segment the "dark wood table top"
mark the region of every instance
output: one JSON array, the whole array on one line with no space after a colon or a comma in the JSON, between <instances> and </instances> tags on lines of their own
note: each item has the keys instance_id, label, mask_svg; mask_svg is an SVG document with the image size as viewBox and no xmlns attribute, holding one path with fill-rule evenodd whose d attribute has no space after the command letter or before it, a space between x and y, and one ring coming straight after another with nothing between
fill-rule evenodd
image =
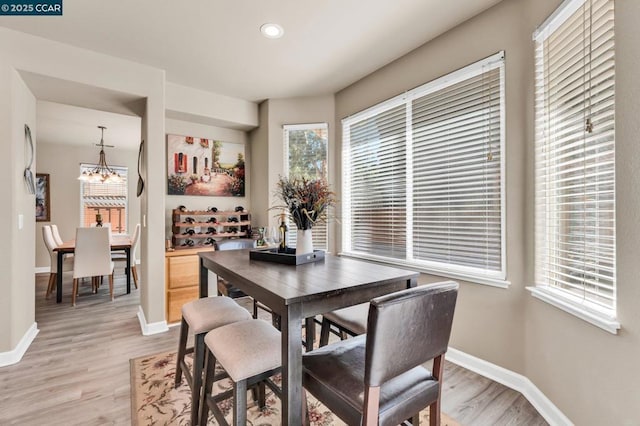
<instances>
[{"instance_id":1,"label":"dark wood table top","mask_svg":"<svg viewBox=\"0 0 640 426\"><path fill-rule=\"evenodd\" d=\"M358 299L374 297L377 293L374 288L409 280L415 280L420 276L418 272L373 263L360 260L326 254L324 260L296 266L249 259L249 249L200 253L203 265L218 274L263 302L287 305L298 303L308 304L320 300L333 299L337 296L348 297L357 294ZM361 303L357 300L346 300L338 304ZM325 304L323 308L325 312L332 307ZM275 303L276 298L279 303Z\"/></svg>"}]
</instances>

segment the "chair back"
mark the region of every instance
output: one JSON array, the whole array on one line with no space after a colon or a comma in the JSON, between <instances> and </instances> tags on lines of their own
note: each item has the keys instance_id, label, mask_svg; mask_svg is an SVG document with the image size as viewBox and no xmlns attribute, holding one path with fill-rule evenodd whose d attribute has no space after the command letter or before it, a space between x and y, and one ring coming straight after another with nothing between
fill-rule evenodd
<instances>
[{"instance_id":1,"label":"chair back","mask_svg":"<svg viewBox=\"0 0 640 426\"><path fill-rule=\"evenodd\" d=\"M51 224L51 229L55 243L58 245L64 244L62 243L64 242L62 239L59 232L57 225L53 224Z\"/></svg>"},{"instance_id":2,"label":"chair back","mask_svg":"<svg viewBox=\"0 0 640 426\"><path fill-rule=\"evenodd\" d=\"M138 222L135 227L133 235L131 241L131 256L132 262L134 262L136 258L136 256L135 258L137 248L139 243L141 230L141 226Z\"/></svg>"},{"instance_id":3,"label":"chair back","mask_svg":"<svg viewBox=\"0 0 640 426\"><path fill-rule=\"evenodd\" d=\"M73 277L78 278L96 276L111 275L113 268L110 246L109 229L104 227L96 227L92 228L77 228L74 261L74 272Z\"/></svg>"},{"instance_id":4,"label":"chair back","mask_svg":"<svg viewBox=\"0 0 640 426\"><path fill-rule=\"evenodd\" d=\"M100 227L108 229L109 234L109 238L111 241L112 235L112 230L111 223L107 222L104 222ZM98 227L96 222L94 222L89 226L94 227Z\"/></svg>"},{"instance_id":5,"label":"chair back","mask_svg":"<svg viewBox=\"0 0 640 426\"><path fill-rule=\"evenodd\" d=\"M44 225L42 228L43 235L43 239L50 256L50 273L57 273L57 253L53 251L57 246L53 236L51 227L48 225Z\"/></svg>"},{"instance_id":6,"label":"chair back","mask_svg":"<svg viewBox=\"0 0 640 426\"><path fill-rule=\"evenodd\" d=\"M365 369L365 384L373 387L380 386L386 381L444 353L447 351L457 296L458 284L454 282L444 282L436 284L411 288L373 299L370 304L366 342Z\"/></svg>"},{"instance_id":7,"label":"chair back","mask_svg":"<svg viewBox=\"0 0 640 426\"><path fill-rule=\"evenodd\" d=\"M250 248L255 248L256 241L252 239L229 239L216 242L216 250L236 250Z\"/></svg>"}]
</instances>

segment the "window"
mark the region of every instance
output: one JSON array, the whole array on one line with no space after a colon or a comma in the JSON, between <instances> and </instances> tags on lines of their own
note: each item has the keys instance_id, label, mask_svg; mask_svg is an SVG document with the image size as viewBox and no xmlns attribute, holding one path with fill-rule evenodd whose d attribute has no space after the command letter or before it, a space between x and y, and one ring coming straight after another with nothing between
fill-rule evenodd
<instances>
[{"instance_id":1,"label":"window","mask_svg":"<svg viewBox=\"0 0 640 426\"><path fill-rule=\"evenodd\" d=\"M535 287L530 289L534 295L613 332L620 326L615 321L615 246L614 93L614 0L571 0L564 3L535 33L536 57L535 211L536 217L535 240Z\"/></svg>"},{"instance_id":2,"label":"window","mask_svg":"<svg viewBox=\"0 0 640 426\"><path fill-rule=\"evenodd\" d=\"M313 179L323 178L328 180L327 166L328 154L328 125L324 123L314 124L284 125L285 175L290 176L298 176ZM314 249L328 250L328 231L327 222L315 224L312 230L312 235ZM287 240L288 246L295 247L296 239L296 228L294 223L288 222L289 233Z\"/></svg>"},{"instance_id":3,"label":"window","mask_svg":"<svg viewBox=\"0 0 640 426\"><path fill-rule=\"evenodd\" d=\"M426 271L492 285L505 286L504 218L504 56L501 52L343 120L343 252L350 255L418 267Z\"/></svg>"},{"instance_id":4,"label":"window","mask_svg":"<svg viewBox=\"0 0 640 426\"><path fill-rule=\"evenodd\" d=\"M113 234L123 234L127 233L127 168L110 166L110 168L118 173L122 177L122 181L117 183L88 182L80 181L80 189L81 211L80 220L81 226L88 227L96 222L96 214L101 214L103 223L110 223ZM81 164L80 169L81 174L83 171L93 169L97 166L89 164Z\"/></svg>"}]
</instances>

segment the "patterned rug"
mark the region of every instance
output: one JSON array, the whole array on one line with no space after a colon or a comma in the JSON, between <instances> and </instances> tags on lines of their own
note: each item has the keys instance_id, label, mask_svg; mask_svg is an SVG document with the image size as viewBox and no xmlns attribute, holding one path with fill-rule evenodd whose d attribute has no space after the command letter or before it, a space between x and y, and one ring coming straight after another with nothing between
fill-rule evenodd
<instances>
[{"instance_id":1,"label":"patterned rug","mask_svg":"<svg viewBox=\"0 0 640 426\"><path fill-rule=\"evenodd\" d=\"M130 360L132 411L132 425L137 426L164 425L173 425L190 426L190 391L185 379L177 390L173 386L175 375L176 355L175 351L137 358ZM280 424L280 400L267 388L267 407L263 410L259 410L249 395L247 399L249 406L247 424L251 426L271 426ZM344 426L343 422L308 393L309 414L312 426ZM222 401L219 405L228 422L231 423L231 415L232 399ZM214 384L214 394L231 388L231 381L223 380ZM457 422L443 413L441 417L441 425L446 426L461 426ZM421 424L428 424L429 413L427 408L420 413ZM207 425L219 425L211 415ZM190 364L191 360L188 356L186 361ZM277 378L275 382L279 385Z\"/></svg>"}]
</instances>

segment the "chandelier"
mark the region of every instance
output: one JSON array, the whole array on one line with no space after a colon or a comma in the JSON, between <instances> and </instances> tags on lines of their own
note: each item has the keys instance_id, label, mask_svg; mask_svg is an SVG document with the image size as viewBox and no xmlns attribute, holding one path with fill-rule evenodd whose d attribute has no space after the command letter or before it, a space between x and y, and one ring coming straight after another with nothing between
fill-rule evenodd
<instances>
[{"instance_id":1,"label":"chandelier","mask_svg":"<svg viewBox=\"0 0 640 426\"><path fill-rule=\"evenodd\" d=\"M106 183L122 182L122 177L115 171L108 166L104 150L104 146L113 147L109 145L105 145L103 139L105 126L97 126L101 131L101 138L100 143L95 145L101 147L99 155L99 162L95 168L88 170L84 170L78 178L80 181L99 183L101 182Z\"/></svg>"}]
</instances>

